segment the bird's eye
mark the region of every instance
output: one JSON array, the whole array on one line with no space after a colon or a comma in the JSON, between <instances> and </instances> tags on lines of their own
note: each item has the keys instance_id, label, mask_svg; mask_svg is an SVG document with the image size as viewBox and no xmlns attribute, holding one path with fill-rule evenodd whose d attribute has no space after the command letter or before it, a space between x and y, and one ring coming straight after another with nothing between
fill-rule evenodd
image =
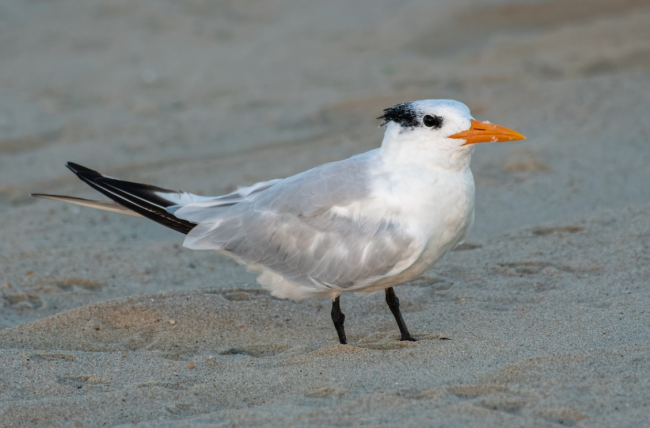
<instances>
[{"instance_id":1,"label":"bird's eye","mask_svg":"<svg viewBox=\"0 0 650 428\"><path fill-rule=\"evenodd\" d=\"M436 128L437 129L441 127L443 121L442 117L438 116L425 115L423 118L423 122L425 126L432 128Z\"/></svg>"}]
</instances>

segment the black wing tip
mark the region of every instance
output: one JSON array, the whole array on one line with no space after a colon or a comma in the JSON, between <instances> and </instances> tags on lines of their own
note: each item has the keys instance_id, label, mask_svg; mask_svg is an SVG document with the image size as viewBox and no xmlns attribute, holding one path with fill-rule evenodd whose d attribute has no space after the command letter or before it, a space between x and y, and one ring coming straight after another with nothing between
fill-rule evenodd
<instances>
[{"instance_id":1,"label":"black wing tip","mask_svg":"<svg viewBox=\"0 0 650 428\"><path fill-rule=\"evenodd\" d=\"M96 171L72 162L67 162L66 167L76 174L78 178L93 188L124 207L165 226L186 234L195 227L193 223L177 218L165 210L166 206L175 205L155 193L160 192L173 192L169 190L149 185L124 181L107 177Z\"/></svg>"},{"instance_id":2,"label":"black wing tip","mask_svg":"<svg viewBox=\"0 0 650 428\"><path fill-rule=\"evenodd\" d=\"M97 176L102 176L99 172L75 163L73 162L66 162L66 167L76 174L79 175L79 174L83 174Z\"/></svg>"}]
</instances>

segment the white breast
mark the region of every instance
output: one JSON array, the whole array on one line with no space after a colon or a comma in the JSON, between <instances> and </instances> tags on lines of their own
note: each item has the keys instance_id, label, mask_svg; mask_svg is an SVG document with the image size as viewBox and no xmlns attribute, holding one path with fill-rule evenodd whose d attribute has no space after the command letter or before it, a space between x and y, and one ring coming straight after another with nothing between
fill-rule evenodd
<instances>
[{"instance_id":1,"label":"white breast","mask_svg":"<svg viewBox=\"0 0 650 428\"><path fill-rule=\"evenodd\" d=\"M399 269L400 273L371 285L368 290L382 289L411 280L418 276L464 240L473 223L474 217L474 180L470 169L466 168L460 171L452 171L411 168L403 171L394 171L376 182L375 204L384 208L383 215L390 215L391 219L416 238L422 249L418 256L405 262Z\"/></svg>"}]
</instances>

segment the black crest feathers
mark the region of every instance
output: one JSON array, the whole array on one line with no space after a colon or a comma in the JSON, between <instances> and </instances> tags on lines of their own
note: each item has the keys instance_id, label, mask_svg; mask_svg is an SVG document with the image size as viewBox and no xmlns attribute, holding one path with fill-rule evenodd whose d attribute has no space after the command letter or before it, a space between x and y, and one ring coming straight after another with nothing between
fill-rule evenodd
<instances>
[{"instance_id":1,"label":"black crest feathers","mask_svg":"<svg viewBox=\"0 0 650 428\"><path fill-rule=\"evenodd\" d=\"M383 110L384 114L376 119L381 119L384 121L380 126L384 125L391 121L396 123L404 127L412 127L421 126L417 114L414 110L412 104L413 103L401 103L389 108Z\"/></svg>"}]
</instances>

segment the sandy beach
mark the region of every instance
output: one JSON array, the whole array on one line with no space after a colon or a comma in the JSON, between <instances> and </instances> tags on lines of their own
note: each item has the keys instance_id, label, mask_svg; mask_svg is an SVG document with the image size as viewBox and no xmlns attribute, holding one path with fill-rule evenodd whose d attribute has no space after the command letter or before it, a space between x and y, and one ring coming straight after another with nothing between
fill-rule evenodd
<instances>
[{"instance_id":1,"label":"sandy beach","mask_svg":"<svg viewBox=\"0 0 650 428\"><path fill-rule=\"evenodd\" d=\"M650 0L514 0L306 2L291 0L164 0L7 0L0 5L0 427L233 427L237 426L504 427L640 427L650 425L650 44ZM476 222L467 242L415 281L396 288L407 324L419 342L402 342L382 293L342 296L349 345L340 345L330 321L330 301L292 302L271 297L242 266L216 253L184 250L182 235L145 220L30 198L32 192L98 197L63 166L70 160L116 177L209 195L231 191L238 186L286 176L378 147L383 131L375 117L394 103L425 98L453 98L468 104L475 118L517 129L528 141L477 146L472 167L476 181Z\"/></svg>"}]
</instances>

